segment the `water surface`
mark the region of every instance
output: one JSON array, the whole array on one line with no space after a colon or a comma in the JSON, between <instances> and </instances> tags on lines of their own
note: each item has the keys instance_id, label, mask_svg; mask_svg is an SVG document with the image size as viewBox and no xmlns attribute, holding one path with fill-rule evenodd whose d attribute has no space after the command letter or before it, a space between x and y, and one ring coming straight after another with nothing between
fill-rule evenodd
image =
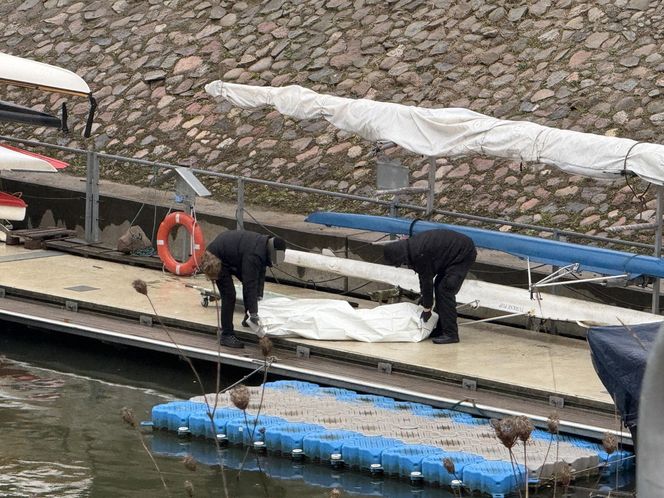
<instances>
[{"instance_id":1,"label":"water surface","mask_svg":"<svg viewBox=\"0 0 664 498\"><path fill-rule=\"evenodd\" d=\"M415 488L405 481L375 478L355 471L335 471L326 466L312 463L295 464L288 458L260 456L239 448L227 448L222 453L225 469L222 476L213 444L206 441L181 439L167 433L133 428L121 420L123 407L131 408L137 420L149 420L152 406L176 399L182 399L201 394L201 389L185 362L171 355L151 354L76 337L69 337L5 323L0 323L0 462L0 496L17 497L47 496L60 497L140 497L185 496L185 482L192 482L195 496L224 496L224 479L230 497L329 497L331 486L342 490L341 496L365 496L446 498L454 495L438 488ZM210 365L196 364L205 383L214 386L215 371ZM245 372L224 367L224 386L241 377ZM187 455L194 455L200 460L194 471L187 469L181 460ZM597 478L577 482L577 486L598 489ZM566 496L578 498L590 496L590 490L576 489ZM534 498L551 497L551 489L530 494ZM262 380L258 377L248 382L255 385ZM632 476L626 475L627 485Z\"/></svg>"}]
</instances>

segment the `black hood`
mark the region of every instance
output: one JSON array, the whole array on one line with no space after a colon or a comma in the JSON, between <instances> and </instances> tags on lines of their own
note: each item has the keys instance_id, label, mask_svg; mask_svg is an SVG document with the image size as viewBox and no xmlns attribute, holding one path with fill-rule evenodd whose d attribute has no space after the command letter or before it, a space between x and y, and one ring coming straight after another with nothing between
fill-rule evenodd
<instances>
[{"instance_id":1,"label":"black hood","mask_svg":"<svg viewBox=\"0 0 664 498\"><path fill-rule=\"evenodd\" d=\"M384 259L386 264L398 267L405 264L409 264L407 240L402 240L384 245Z\"/></svg>"}]
</instances>

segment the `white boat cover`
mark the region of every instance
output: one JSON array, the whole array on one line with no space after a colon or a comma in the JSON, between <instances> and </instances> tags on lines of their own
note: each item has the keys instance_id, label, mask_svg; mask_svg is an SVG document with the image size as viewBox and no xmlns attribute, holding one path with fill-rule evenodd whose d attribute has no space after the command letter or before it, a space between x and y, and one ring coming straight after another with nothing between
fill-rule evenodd
<instances>
[{"instance_id":1,"label":"white boat cover","mask_svg":"<svg viewBox=\"0 0 664 498\"><path fill-rule=\"evenodd\" d=\"M4 170L8 171L17 170L37 172L53 172L66 167L68 163L39 154L5 144L0 144L0 171Z\"/></svg>"},{"instance_id":2,"label":"white boat cover","mask_svg":"<svg viewBox=\"0 0 664 498\"><path fill-rule=\"evenodd\" d=\"M324 118L336 127L356 134L370 141L390 141L414 153L432 157L458 157L476 154L556 166L568 173L614 180L629 171L648 181L660 185L664 184L664 145L638 142L633 140L553 128L525 121L513 121L497 119L462 108L425 108L361 99L353 99L321 94L299 86L267 87L228 83L218 80L205 85L206 92L215 97L221 97L242 108L249 109L272 106L284 115L300 119Z\"/></svg>"},{"instance_id":3,"label":"white boat cover","mask_svg":"<svg viewBox=\"0 0 664 498\"><path fill-rule=\"evenodd\" d=\"M85 80L76 74L66 69L0 52L0 81L17 85L57 92L85 96L89 95L91 91Z\"/></svg>"},{"instance_id":4,"label":"white boat cover","mask_svg":"<svg viewBox=\"0 0 664 498\"><path fill-rule=\"evenodd\" d=\"M420 315L422 308L412 303L398 303L378 306L372 309L362 308L353 308L347 301L330 299L295 299L284 297L267 297L259 303L259 315L267 336L297 336L312 340L379 342L418 342L427 338L437 321L437 315L433 314L432 318L426 323L421 322Z\"/></svg>"},{"instance_id":5,"label":"white boat cover","mask_svg":"<svg viewBox=\"0 0 664 498\"><path fill-rule=\"evenodd\" d=\"M598 325L632 325L646 323L661 322L664 318L660 315L598 303L589 302L551 294L542 294L539 299L533 299L528 289L517 288L466 278L456 298L459 304L475 303L480 307L497 311L499 315L521 315L556 321L567 321L588 327ZM416 273L412 270L325 255L287 249L285 262L298 266L320 270L335 274L384 283L410 291L419 292L419 280Z\"/></svg>"}]
</instances>

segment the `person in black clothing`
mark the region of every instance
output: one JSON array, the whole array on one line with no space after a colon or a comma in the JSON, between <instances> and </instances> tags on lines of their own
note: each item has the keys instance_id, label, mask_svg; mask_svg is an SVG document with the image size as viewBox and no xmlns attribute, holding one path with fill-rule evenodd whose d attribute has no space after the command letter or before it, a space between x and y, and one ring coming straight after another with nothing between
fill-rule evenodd
<instances>
[{"instance_id":1,"label":"person in black clothing","mask_svg":"<svg viewBox=\"0 0 664 498\"><path fill-rule=\"evenodd\" d=\"M217 257L221 262L221 270L216 282L221 298L221 327L220 344L232 348L243 348L244 344L234 335L233 316L236 300L236 294L232 277L234 276L242 282L244 306L252 325L259 326L258 301L262 296L265 277L266 267L279 264L284 261L286 245L283 239L269 236L249 231L230 230L220 234L207 246L206 251ZM242 325L248 325L245 319Z\"/></svg>"},{"instance_id":2,"label":"person in black clothing","mask_svg":"<svg viewBox=\"0 0 664 498\"><path fill-rule=\"evenodd\" d=\"M440 318L431 335L435 344L459 343L455 296L459 291L470 267L475 261L477 253L472 239L455 231L443 229L436 229L417 233L409 238L384 245L384 259L387 264L397 266L406 265L411 268L418 274L420 286L421 304L424 309L420 318L426 323L430 318L435 295L435 311Z\"/></svg>"}]
</instances>

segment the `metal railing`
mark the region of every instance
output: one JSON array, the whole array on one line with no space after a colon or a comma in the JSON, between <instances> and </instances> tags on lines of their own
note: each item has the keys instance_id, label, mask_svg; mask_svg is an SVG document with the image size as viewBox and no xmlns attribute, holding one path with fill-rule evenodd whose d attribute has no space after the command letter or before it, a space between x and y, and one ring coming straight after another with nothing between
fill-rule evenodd
<instances>
[{"instance_id":1,"label":"metal railing","mask_svg":"<svg viewBox=\"0 0 664 498\"><path fill-rule=\"evenodd\" d=\"M189 168L195 175L219 178L235 182L236 186L236 225L241 230L244 225L245 199L246 186L251 184L256 185L365 203L385 208L388 216L396 216L399 210L416 214L437 215L484 224L508 226L521 230L528 230L553 234L552 239L573 238L604 244L611 244L651 251L658 258L661 254L661 243L658 237L655 243L651 244L591 235L548 227L437 209L432 209L432 194L427 195L427 207L423 206L382 199L290 184L273 181L194 168ZM102 160L128 163L151 168L173 170L183 166L173 164L134 158L75 148L6 136L0 136L0 140L59 150L86 157L86 195L85 240L90 243L100 242L99 217L99 189L100 167ZM659 278L653 285L653 312L659 309ZM658 189L658 199L662 195Z\"/></svg>"}]
</instances>

